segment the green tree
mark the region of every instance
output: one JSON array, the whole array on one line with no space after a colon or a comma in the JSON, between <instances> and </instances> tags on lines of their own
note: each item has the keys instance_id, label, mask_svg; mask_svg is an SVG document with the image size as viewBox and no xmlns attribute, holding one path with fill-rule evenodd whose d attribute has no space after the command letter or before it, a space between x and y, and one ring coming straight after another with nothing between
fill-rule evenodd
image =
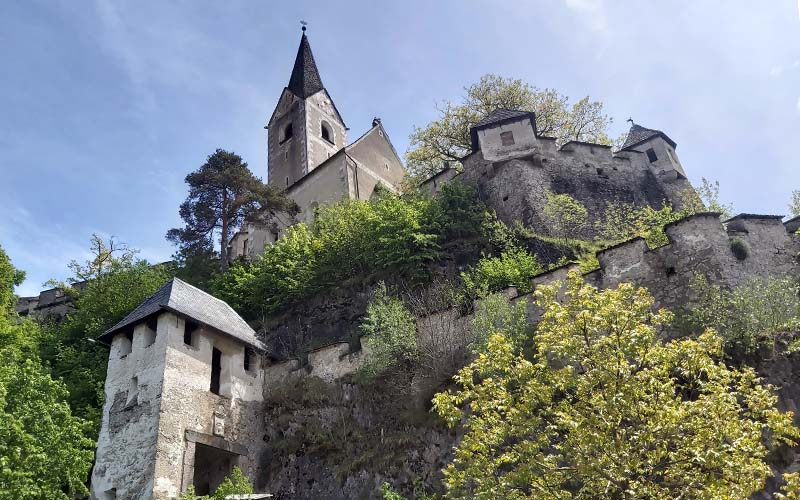
<instances>
[{"instance_id":1,"label":"green tree","mask_svg":"<svg viewBox=\"0 0 800 500\"><path fill-rule=\"evenodd\" d=\"M112 254L103 261L102 268L94 266L96 254L84 264L75 263L71 267L76 273L69 281L76 284L89 276L84 270L93 268L91 280L71 290L75 297L72 310L62 322L46 322L42 327L42 340L39 347L41 357L45 365L50 368L52 377L63 381L69 392L68 400L73 413L93 423L90 434L94 438L99 430L104 394L104 385L108 354L108 348L94 341L98 336L125 316L173 276L173 271L170 265L153 265L135 257L135 251L129 249L117 255ZM92 247L97 248L97 240L93 236Z\"/></svg>"},{"instance_id":2,"label":"green tree","mask_svg":"<svg viewBox=\"0 0 800 500\"><path fill-rule=\"evenodd\" d=\"M268 219L273 212L284 210L295 210L294 204L278 191L266 185L252 174L241 157L233 153L218 148L199 169L187 175L186 182L189 186L189 195L180 208L180 215L184 222L184 227L169 230L166 238L183 249L203 254L214 253L215 241L219 242L220 267L224 272L228 267L228 246L231 238L237 229L245 222L262 222Z\"/></svg>"},{"instance_id":3,"label":"green tree","mask_svg":"<svg viewBox=\"0 0 800 500\"><path fill-rule=\"evenodd\" d=\"M568 194L557 194L547 191L547 199L544 206L544 214L548 221L554 235L563 240L564 244L568 245L570 239L579 238L579 232L586 226L588 218L588 211L581 203L573 198Z\"/></svg>"},{"instance_id":4,"label":"green tree","mask_svg":"<svg viewBox=\"0 0 800 500\"><path fill-rule=\"evenodd\" d=\"M537 304L544 312L531 340L534 350L527 355L502 331L490 333L487 350L455 377L460 390L436 395L433 406L451 427L463 422L465 434L444 474L449 498L495 499L553 498L576 499L746 498L763 487L771 471L765 460L770 446L793 445L798 434L790 413L779 413L772 388L762 384L751 368L732 370L719 360L722 340L711 330L696 338L662 342L658 330L670 321L671 313L653 310L653 297L644 289L624 284L615 289L601 291L584 284L575 273L566 282L541 287L536 291Z\"/></svg>"},{"instance_id":5,"label":"green tree","mask_svg":"<svg viewBox=\"0 0 800 500\"><path fill-rule=\"evenodd\" d=\"M701 178L701 186L695 188L698 194L704 203L708 211L720 213L723 220L732 217L734 212L734 208L732 204L726 204L720 201L720 186L718 181L710 181L705 178Z\"/></svg>"},{"instance_id":6,"label":"green tree","mask_svg":"<svg viewBox=\"0 0 800 500\"><path fill-rule=\"evenodd\" d=\"M359 370L359 375L367 380L381 375L393 366L406 365L416 359L418 355L417 349L416 320L401 300L390 295L384 283L380 283L375 292L374 296L368 305L366 315L361 325L361 331L364 336L362 340L368 347L366 361Z\"/></svg>"},{"instance_id":7,"label":"green tree","mask_svg":"<svg viewBox=\"0 0 800 500\"><path fill-rule=\"evenodd\" d=\"M553 89L539 89L520 80L487 74L477 82L465 88L466 94L460 103L445 101L438 110L440 117L423 128L416 128L410 137L410 148L406 155L407 168L412 175L427 177L442 170L445 161L458 162L471 150L469 127L496 109L501 108L532 111L536 113L536 127L540 135L557 137L561 143L573 140L611 144L605 130L612 120L603 113L603 104L585 97L574 103Z\"/></svg>"},{"instance_id":8,"label":"green tree","mask_svg":"<svg viewBox=\"0 0 800 500\"><path fill-rule=\"evenodd\" d=\"M791 200L789 206L789 211L792 217L800 216L800 190L793 190L791 196Z\"/></svg>"},{"instance_id":9,"label":"green tree","mask_svg":"<svg viewBox=\"0 0 800 500\"><path fill-rule=\"evenodd\" d=\"M83 483L88 476L93 456L93 442L85 437L87 422L72 415L66 400L67 392L63 384L51 378L41 364L33 347L39 336L39 327L34 321L18 317L8 303L9 296L13 297L13 289L21 280L24 275L13 267L4 251L0 247L0 500L70 499L88 492Z\"/></svg>"}]
</instances>

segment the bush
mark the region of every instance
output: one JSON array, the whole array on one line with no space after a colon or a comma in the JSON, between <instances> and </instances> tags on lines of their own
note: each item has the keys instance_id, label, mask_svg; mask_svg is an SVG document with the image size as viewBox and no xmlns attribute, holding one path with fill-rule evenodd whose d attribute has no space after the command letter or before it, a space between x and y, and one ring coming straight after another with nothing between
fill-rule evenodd
<instances>
[{"instance_id":1,"label":"bush","mask_svg":"<svg viewBox=\"0 0 800 500\"><path fill-rule=\"evenodd\" d=\"M536 256L529 253L525 250L517 247L513 247L503 252L497 257L483 257L473 266L461 274L468 294L472 297L484 296L490 293L502 290L510 286L515 286L522 292L530 292L532 288L531 283L531 278L545 270Z\"/></svg>"},{"instance_id":2,"label":"bush","mask_svg":"<svg viewBox=\"0 0 800 500\"><path fill-rule=\"evenodd\" d=\"M742 261L749 257L750 253L750 245L746 241L736 238L732 238L729 243L731 251L738 260Z\"/></svg>"},{"instance_id":3,"label":"bush","mask_svg":"<svg viewBox=\"0 0 800 500\"><path fill-rule=\"evenodd\" d=\"M189 486L186 492L181 495L177 500L226 500L227 496L239 494L250 494L254 493L253 487L251 482L238 466L234 466L232 473L218 486L213 495L209 497L205 496L198 496L195 492L194 486Z\"/></svg>"},{"instance_id":4,"label":"bush","mask_svg":"<svg viewBox=\"0 0 800 500\"><path fill-rule=\"evenodd\" d=\"M374 378L383 374L391 367L407 363L417 358L416 320L406 307L402 301L389 295L385 284L381 283L376 290L373 298L368 305L366 316L361 326L361 330L365 337L363 341L367 343L368 353L364 363L359 370L360 377L366 380Z\"/></svg>"},{"instance_id":5,"label":"bush","mask_svg":"<svg viewBox=\"0 0 800 500\"><path fill-rule=\"evenodd\" d=\"M800 349L800 287L794 278L754 278L739 284L734 290L727 290L709 283L705 276L698 274L693 279L690 289L696 300L688 304L680 318L683 329L692 334L698 334L707 328L713 328L722 336L726 353L733 358L752 355L762 348L768 349L773 356L783 350L790 352Z\"/></svg>"},{"instance_id":6,"label":"bush","mask_svg":"<svg viewBox=\"0 0 800 500\"><path fill-rule=\"evenodd\" d=\"M404 197L383 193L369 201L347 200L319 209L314 225L302 223L290 227L283 238L266 248L261 258L251 264L242 263L234 265L229 272L214 277L211 288L213 293L230 304L247 319L278 313L288 306L313 295L340 285L345 281L357 276L361 279L391 274L413 281L428 279L428 263L440 257L440 244L448 238L478 236L486 207L478 200L475 188L459 183L447 184L439 197L412 196Z\"/></svg>"},{"instance_id":7,"label":"bush","mask_svg":"<svg viewBox=\"0 0 800 500\"><path fill-rule=\"evenodd\" d=\"M584 205L567 194L555 194L548 191L544 209L545 216L551 225L551 229L554 235L566 241L572 238L577 238L580 231L587 223L588 216L588 212Z\"/></svg>"}]
</instances>

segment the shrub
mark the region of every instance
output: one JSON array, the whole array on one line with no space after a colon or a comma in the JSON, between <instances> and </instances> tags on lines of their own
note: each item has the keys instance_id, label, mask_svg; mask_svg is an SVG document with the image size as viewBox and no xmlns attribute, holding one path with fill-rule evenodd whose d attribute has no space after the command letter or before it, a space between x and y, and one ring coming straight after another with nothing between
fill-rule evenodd
<instances>
[{"instance_id":1,"label":"shrub","mask_svg":"<svg viewBox=\"0 0 800 500\"><path fill-rule=\"evenodd\" d=\"M741 261L745 260L750 254L750 248L749 244L745 241L738 238L732 238L729 243L730 249L736 258Z\"/></svg>"},{"instance_id":2,"label":"shrub","mask_svg":"<svg viewBox=\"0 0 800 500\"><path fill-rule=\"evenodd\" d=\"M473 266L461 274L468 294L473 297L484 296L489 293L501 290L513 285L523 292L531 292L531 278L545 270L536 256L529 253L525 250L517 247L513 247L503 252L497 257L483 257Z\"/></svg>"},{"instance_id":3,"label":"shrub","mask_svg":"<svg viewBox=\"0 0 800 500\"><path fill-rule=\"evenodd\" d=\"M374 378L383 374L391 367L409 362L417 358L416 322L414 317L408 310L402 301L397 298L390 296L385 284L381 283L376 290L373 298L368 305L366 317L361 325L361 330L365 337L363 341L367 343L368 353L363 365L359 370L360 377L366 380Z\"/></svg>"},{"instance_id":4,"label":"shrub","mask_svg":"<svg viewBox=\"0 0 800 500\"><path fill-rule=\"evenodd\" d=\"M486 207L478 200L475 188L459 183L444 188L441 196L434 198L419 195L402 197L389 193L382 193L368 201L346 200L319 209L313 225L302 223L293 225L280 240L266 248L262 256L251 264L236 264L228 272L213 278L212 292L229 303L247 319L278 313L288 306L313 295L340 285L345 281L357 277L361 279L391 274L413 281L425 281L428 277L428 263L440 257L440 244L448 238L479 235Z\"/></svg>"},{"instance_id":5,"label":"shrub","mask_svg":"<svg viewBox=\"0 0 800 500\"><path fill-rule=\"evenodd\" d=\"M588 215L587 209L578 201L567 194L556 194L547 191L547 199L544 206L544 213L551 226L551 229L554 235L566 241L571 238L577 238L580 231L587 223Z\"/></svg>"},{"instance_id":6,"label":"shrub","mask_svg":"<svg viewBox=\"0 0 800 500\"><path fill-rule=\"evenodd\" d=\"M740 284L734 290L726 290L717 285L710 284L704 275L696 274L690 286L690 291L697 298L686 307L680 319L683 327L689 333L698 334L707 328L713 328L722 336L726 353L733 358L755 354L760 348L768 348L773 356L785 348L789 353L800 349L800 287L794 278L753 278Z\"/></svg>"},{"instance_id":7,"label":"shrub","mask_svg":"<svg viewBox=\"0 0 800 500\"><path fill-rule=\"evenodd\" d=\"M623 241L637 236L642 237L647 241L649 247L653 248L667 244L669 241L663 228L667 225L691 214L687 211L676 211L669 205L665 203L661 209L657 210L649 206L638 208L632 204L612 202L607 204L606 210L602 221L598 221L596 225L601 237L612 242Z\"/></svg>"}]
</instances>

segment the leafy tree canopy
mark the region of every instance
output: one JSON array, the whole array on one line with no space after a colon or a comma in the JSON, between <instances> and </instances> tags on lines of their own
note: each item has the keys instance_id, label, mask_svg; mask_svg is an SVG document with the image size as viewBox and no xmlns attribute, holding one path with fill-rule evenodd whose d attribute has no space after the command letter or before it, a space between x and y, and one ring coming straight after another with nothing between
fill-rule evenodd
<instances>
[{"instance_id":1,"label":"leafy tree canopy","mask_svg":"<svg viewBox=\"0 0 800 500\"><path fill-rule=\"evenodd\" d=\"M585 97L573 103L569 98L552 89L539 89L518 79L507 78L487 73L476 83L465 87L465 95L460 103L445 101L438 110L440 117L423 128L416 128L410 137L410 148L406 155L407 168L412 175L427 177L442 170L444 161L457 162L470 151L469 127L496 109L501 108L535 111L537 131L540 135L557 137L561 143L573 140L610 144L606 129L612 120L603 113L603 104Z\"/></svg>"},{"instance_id":2,"label":"leafy tree canopy","mask_svg":"<svg viewBox=\"0 0 800 500\"><path fill-rule=\"evenodd\" d=\"M789 210L792 217L800 216L800 190L793 190L791 196L791 200L789 206Z\"/></svg>"},{"instance_id":3,"label":"leafy tree canopy","mask_svg":"<svg viewBox=\"0 0 800 500\"><path fill-rule=\"evenodd\" d=\"M615 289L601 291L586 285L574 274L567 280L564 301L556 300L563 283L542 287L535 294L544 314L531 339L532 351L528 354L501 328L490 333L486 350L455 377L460 389L435 396L435 409L451 425L463 423L466 433L455 451L454 461L444 469L449 498L504 499L548 498L577 499L746 498L763 487L771 471L765 460L769 446L792 445L798 434L790 413L779 413L771 387L764 386L751 368L731 369L719 360L722 345L720 337L708 330L696 338L662 343L658 329L671 320L671 313L653 310L653 299L646 290L626 283Z\"/></svg>"},{"instance_id":4,"label":"leafy tree canopy","mask_svg":"<svg viewBox=\"0 0 800 500\"><path fill-rule=\"evenodd\" d=\"M187 175L186 182L189 186L189 195L180 208L180 215L184 222L184 227L171 229L167 234L168 239L186 252L207 254L213 252L217 241L219 242L220 268L224 271L228 266L228 245L233 234L244 222L265 223L274 211L294 210L294 204L274 188L266 185L252 174L240 156L218 148L199 169Z\"/></svg>"},{"instance_id":5,"label":"leafy tree canopy","mask_svg":"<svg viewBox=\"0 0 800 500\"><path fill-rule=\"evenodd\" d=\"M67 392L63 384L51 378L36 355L34 347L40 336L38 325L30 320L18 317L8 305L9 295L13 296L13 287L21 281L22 273L13 267L4 251L0 248L0 339L0 500L69 499L87 492L83 483L87 477L93 458L93 442L84 436L89 423L72 415L66 400Z\"/></svg>"}]
</instances>

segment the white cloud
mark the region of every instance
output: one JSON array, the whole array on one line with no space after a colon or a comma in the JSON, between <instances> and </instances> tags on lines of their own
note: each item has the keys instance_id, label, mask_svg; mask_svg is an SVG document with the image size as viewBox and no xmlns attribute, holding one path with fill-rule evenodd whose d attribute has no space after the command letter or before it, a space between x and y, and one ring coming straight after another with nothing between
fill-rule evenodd
<instances>
[{"instance_id":1,"label":"white cloud","mask_svg":"<svg viewBox=\"0 0 800 500\"><path fill-rule=\"evenodd\" d=\"M604 7L603 0L565 0L566 6L571 10L584 18L585 21L594 29L598 31L606 31L608 26Z\"/></svg>"}]
</instances>

